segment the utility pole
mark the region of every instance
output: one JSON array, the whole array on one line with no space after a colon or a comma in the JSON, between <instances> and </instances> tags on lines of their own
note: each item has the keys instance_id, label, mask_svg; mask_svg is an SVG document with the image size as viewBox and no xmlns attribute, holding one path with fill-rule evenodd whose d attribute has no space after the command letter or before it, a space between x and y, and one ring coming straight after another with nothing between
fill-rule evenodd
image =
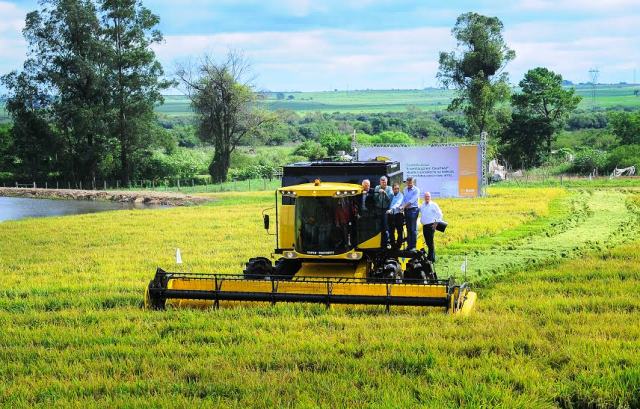
<instances>
[{"instance_id":1,"label":"utility pole","mask_svg":"<svg viewBox=\"0 0 640 409\"><path fill-rule=\"evenodd\" d=\"M599 75L599 71L597 68L593 68L588 71L590 72L589 73L591 78L592 90L592 109L595 110L596 108L596 91L597 83Z\"/></svg>"}]
</instances>

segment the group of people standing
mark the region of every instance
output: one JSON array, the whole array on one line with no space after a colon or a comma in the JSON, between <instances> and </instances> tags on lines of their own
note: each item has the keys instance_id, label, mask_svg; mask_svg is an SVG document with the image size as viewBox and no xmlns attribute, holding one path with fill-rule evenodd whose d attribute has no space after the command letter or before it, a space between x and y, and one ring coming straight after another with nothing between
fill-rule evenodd
<instances>
[{"instance_id":1,"label":"group of people standing","mask_svg":"<svg viewBox=\"0 0 640 409\"><path fill-rule=\"evenodd\" d=\"M370 181L366 179L362 182L363 192L362 206L366 206L368 195L372 195L377 208L383 210L382 246L390 245L398 250L404 240L403 233L405 223L407 228L407 250L415 250L417 239L417 221L419 216L423 231L423 235L428 251L427 257L430 261L435 262L434 234L438 222L442 221L443 215L438 205L432 201L430 192L423 192L423 203L419 205L420 191L416 185L413 177L406 178L406 188L401 192L398 182L389 187L387 178L384 176L380 178L380 183L371 191Z\"/></svg>"}]
</instances>

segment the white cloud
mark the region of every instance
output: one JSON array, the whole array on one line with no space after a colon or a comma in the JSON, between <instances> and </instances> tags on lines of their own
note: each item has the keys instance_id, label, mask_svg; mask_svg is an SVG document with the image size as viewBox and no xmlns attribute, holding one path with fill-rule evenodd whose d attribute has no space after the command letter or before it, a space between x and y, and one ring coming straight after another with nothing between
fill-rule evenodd
<instances>
[{"instance_id":1,"label":"white cloud","mask_svg":"<svg viewBox=\"0 0 640 409\"><path fill-rule=\"evenodd\" d=\"M618 12L633 11L637 12L640 7L638 0L549 0L524 0L514 4L517 8L522 10L543 11L547 11L572 10L578 12L585 12L583 11L596 12L603 11L609 14Z\"/></svg>"},{"instance_id":2,"label":"white cloud","mask_svg":"<svg viewBox=\"0 0 640 409\"><path fill-rule=\"evenodd\" d=\"M22 37L21 32L24 26L24 21L26 12L14 4L0 1L0 75L19 68L26 54L26 44Z\"/></svg>"},{"instance_id":3,"label":"white cloud","mask_svg":"<svg viewBox=\"0 0 640 409\"><path fill-rule=\"evenodd\" d=\"M319 30L286 33L276 32L219 34L202 36L167 36L165 44L156 48L158 56L165 65L172 66L172 61L207 52L223 56L227 48L241 49L253 63L254 72L258 74L258 83L264 88L279 89L319 90L337 88L415 88L423 85L434 85L439 51L451 48L454 44L448 28L420 28L414 29L370 32L343 30Z\"/></svg>"},{"instance_id":4,"label":"white cloud","mask_svg":"<svg viewBox=\"0 0 640 409\"><path fill-rule=\"evenodd\" d=\"M564 78L577 82L586 82L590 81L588 71L594 67L600 70L600 82L633 81L633 70L639 68L640 56L640 34L635 27L639 18L631 15L623 17L603 18L586 21L525 23L508 27L505 33L506 42L516 51L517 57L508 67L513 82L519 81L527 70L539 66L545 66L563 75Z\"/></svg>"}]
</instances>

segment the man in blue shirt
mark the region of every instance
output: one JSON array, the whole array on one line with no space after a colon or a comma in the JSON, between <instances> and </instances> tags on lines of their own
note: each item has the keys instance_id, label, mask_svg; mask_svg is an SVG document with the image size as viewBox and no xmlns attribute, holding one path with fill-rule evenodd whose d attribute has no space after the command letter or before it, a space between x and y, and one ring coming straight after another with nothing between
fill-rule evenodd
<instances>
[{"instance_id":1,"label":"man in blue shirt","mask_svg":"<svg viewBox=\"0 0 640 409\"><path fill-rule=\"evenodd\" d=\"M389 241L393 248L400 249L403 239L404 215L401 207L404 195L400 191L399 183L394 183L392 189L393 195L389 210L387 210L388 222L388 227Z\"/></svg>"},{"instance_id":2,"label":"man in blue shirt","mask_svg":"<svg viewBox=\"0 0 640 409\"><path fill-rule=\"evenodd\" d=\"M407 250L415 250L417 239L417 220L419 211L418 200L420 196L420 192L418 187L414 185L415 181L413 177L407 177L406 182L406 187L403 193L403 199L401 207L403 208L407 227Z\"/></svg>"}]
</instances>

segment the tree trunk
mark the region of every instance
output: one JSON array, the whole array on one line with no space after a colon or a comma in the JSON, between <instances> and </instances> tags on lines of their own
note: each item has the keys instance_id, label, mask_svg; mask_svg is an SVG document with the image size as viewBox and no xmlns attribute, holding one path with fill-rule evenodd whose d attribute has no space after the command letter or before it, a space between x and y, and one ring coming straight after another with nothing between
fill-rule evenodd
<instances>
[{"instance_id":1,"label":"tree trunk","mask_svg":"<svg viewBox=\"0 0 640 409\"><path fill-rule=\"evenodd\" d=\"M223 149L216 149L213 160L209 167L209 171L211 176L214 183L221 183L227 181L228 172L230 165L230 151Z\"/></svg>"}]
</instances>

